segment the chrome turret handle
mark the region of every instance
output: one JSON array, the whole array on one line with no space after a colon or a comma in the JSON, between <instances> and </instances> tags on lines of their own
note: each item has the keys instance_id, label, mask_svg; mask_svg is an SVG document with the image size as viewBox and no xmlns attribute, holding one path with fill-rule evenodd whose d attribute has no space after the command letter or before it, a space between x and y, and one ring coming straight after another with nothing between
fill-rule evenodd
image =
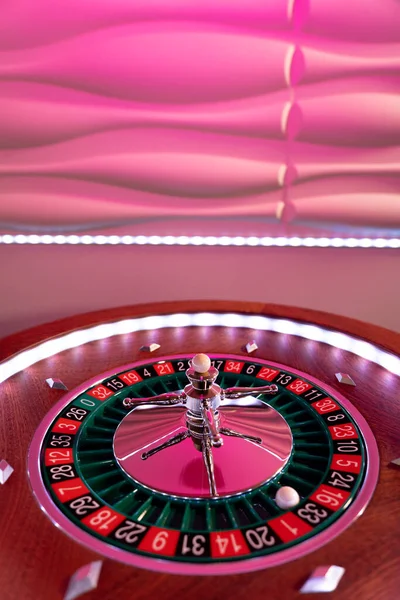
<instances>
[{"instance_id":1,"label":"chrome turret handle","mask_svg":"<svg viewBox=\"0 0 400 600\"><path fill-rule=\"evenodd\" d=\"M273 394L278 391L278 386L274 384L257 387L234 387L223 390L219 385L215 383L219 373L217 369L212 366L210 358L204 354L198 354L193 357L190 367L186 370L186 375L190 383L182 391L166 393L156 396L144 398L124 398L123 405L127 409L148 405L170 406L180 404L186 404L186 430L178 433L156 446L142 453L142 459L146 460L159 452L182 442L190 437L198 450L202 452L204 465L206 469L210 490L211 497L218 497L214 468L213 447L219 448L223 445L222 435L230 436L244 439L251 443L262 444L262 439L257 437L238 432L225 427L220 427L220 418L218 408L222 400L229 399L237 399L248 395Z\"/></svg>"},{"instance_id":2,"label":"chrome turret handle","mask_svg":"<svg viewBox=\"0 0 400 600\"><path fill-rule=\"evenodd\" d=\"M273 394L278 392L278 386L274 384L270 385L255 387L235 387L223 389L221 391L221 399L237 399L246 396L256 394Z\"/></svg>"},{"instance_id":3,"label":"chrome turret handle","mask_svg":"<svg viewBox=\"0 0 400 600\"><path fill-rule=\"evenodd\" d=\"M134 408L143 405L173 405L185 402L186 398L185 392L177 393L169 392L171 393L164 393L160 395L146 398L125 398L123 401L123 406L126 408Z\"/></svg>"}]
</instances>

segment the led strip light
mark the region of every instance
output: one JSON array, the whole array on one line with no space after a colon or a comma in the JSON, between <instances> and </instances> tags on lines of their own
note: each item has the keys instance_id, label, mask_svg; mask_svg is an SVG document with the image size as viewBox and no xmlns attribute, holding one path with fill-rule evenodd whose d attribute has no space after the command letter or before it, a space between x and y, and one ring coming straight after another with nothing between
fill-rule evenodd
<instances>
[{"instance_id":1,"label":"led strip light","mask_svg":"<svg viewBox=\"0 0 400 600\"><path fill-rule=\"evenodd\" d=\"M0 383L38 362L65 350L80 346L90 342L139 331L151 331L158 329L173 327L204 326L218 326L238 328L244 328L282 333L320 342L348 351L369 361L381 366L392 373L400 376L400 357L383 350L370 343L344 333L290 320L261 316L230 313L202 313L182 314L173 314L130 319L103 324L65 334L47 341L27 350L23 351L0 364Z\"/></svg>"},{"instance_id":2,"label":"led strip light","mask_svg":"<svg viewBox=\"0 0 400 600\"><path fill-rule=\"evenodd\" d=\"M351 248L400 248L400 238L379 238L299 237L216 236L176 236L168 235L164 236L154 235L149 236L141 235L136 236L126 235L122 236L114 235L38 235L34 234L28 235L20 234L14 235L6 234L0 236L0 244L15 244L24 245L28 244L63 245L157 245L184 246L188 245L201 246L258 246L269 247L273 246L282 247L333 247L338 248L342 247Z\"/></svg>"}]
</instances>

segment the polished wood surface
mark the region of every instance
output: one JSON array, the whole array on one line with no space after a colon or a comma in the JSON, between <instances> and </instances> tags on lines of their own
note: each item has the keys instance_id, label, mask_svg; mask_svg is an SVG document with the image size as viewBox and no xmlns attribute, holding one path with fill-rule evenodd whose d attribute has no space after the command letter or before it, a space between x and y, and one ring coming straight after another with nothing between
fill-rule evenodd
<instances>
[{"instance_id":1,"label":"polished wood surface","mask_svg":"<svg viewBox=\"0 0 400 600\"><path fill-rule=\"evenodd\" d=\"M175 576L150 572L130 567L105 559L98 589L83 596L88 600L112 600L119 598L143 600L160 597L164 600L200 598L217 599L230 597L281 600L303 598L297 591L315 566L335 564L345 567L346 572L336 592L329 594L312 594L314 599L393 600L400 597L400 470L389 466L390 461L400 456L400 379L368 361L320 343L280 334L239 329L207 327L186 327L121 335L69 350L36 364L1 384L0 419L0 458L5 458L16 470L0 491L0 600L62 600L69 578L80 566L100 557L89 550L80 546L56 528L42 512L34 500L26 473L26 461L29 445L35 430L47 412L62 397L63 392L50 389L45 382L46 377L58 377L71 389L93 376L123 364L147 357L139 349L144 343L156 342L162 345L149 359L166 354L209 352L243 353L242 348L249 339L256 339L259 348L253 356L279 362L306 372L335 388L350 399L369 422L377 441L381 459L380 477L373 499L365 512L350 528L321 549L296 561L276 568L240 575L204 577ZM26 347L62 333L94 324L137 316L175 312L215 311L256 313L300 320L352 333L398 353L400 349L400 335L379 328L341 317L292 308L239 303L198 301L127 307L63 320L6 338L0 342L0 356L2 360ZM338 371L349 372L358 384L354 389L340 385L333 375Z\"/></svg>"}]
</instances>

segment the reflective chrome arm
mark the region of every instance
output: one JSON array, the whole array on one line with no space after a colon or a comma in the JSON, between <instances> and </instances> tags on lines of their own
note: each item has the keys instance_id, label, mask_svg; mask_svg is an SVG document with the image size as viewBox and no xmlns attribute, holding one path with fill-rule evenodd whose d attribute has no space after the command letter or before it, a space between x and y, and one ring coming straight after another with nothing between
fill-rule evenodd
<instances>
[{"instance_id":1,"label":"reflective chrome arm","mask_svg":"<svg viewBox=\"0 0 400 600\"><path fill-rule=\"evenodd\" d=\"M236 387L228 388L222 391L221 395L223 398L221 399L236 399L240 398L244 396L252 395L265 394L272 394L278 392L278 386L274 384L270 385L255 387Z\"/></svg>"},{"instance_id":2,"label":"reflective chrome arm","mask_svg":"<svg viewBox=\"0 0 400 600\"><path fill-rule=\"evenodd\" d=\"M173 405L184 402L186 400L186 396L185 392L177 393L169 392L171 393L166 393L156 396L145 398L126 398L122 401L125 408L131 408L136 407L142 405Z\"/></svg>"},{"instance_id":3,"label":"reflective chrome arm","mask_svg":"<svg viewBox=\"0 0 400 600\"><path fill-rule=\"evenodd\" d=\"M254 394L275 394L278 390L278 386L274 384L270 385L262 385L258 387L250 388L252 387L244 388L226 388L226 390L222 390L221 396L223 397L222 399L226 398L229 400L234 400L237 398L242 398L242 396L251 396Z\"/></svg>"},{"instance_id":4,"label":"reflective chrome arm","mask_svg":"<svg viewBox=\"0 0 400 600\"><path fill-rule=\"evenodd\" d=\"M214 468L214 463L212 451L211 446L211 442L209 438L205 438L202 444L202 449L203 459L205 466L208 478L209 483L210 493L212 497L218 497L218 494L216 486Z\"/></svg>"},{"instance_id":5,"label":"reflective chrome arm","mask_svg":"<svg viewBox=\"0 0 400 600\"><path fill-rule=\"evenodd\" d=\"M262 438L249 435L243 433L237 432L228 428L225 428L221 427L219 432L223 434L223 435L235 437L244 439L248 441L254 442L258 444L262 444Z\"/></svg>"},{"instance_id":6,"label":"reflective chrome arm","mask_svg":"<svg viewBox=\"0 0 400 600\"><path fill-rule=\"evenodd\" d=\"M189 431L185 431L177 434L169 439L169 440L147 452L143 452L141 456L142 460L146 460L153 455L169 447L177 444L183 441L190 436Z\"/></svg>"}]
</instances>

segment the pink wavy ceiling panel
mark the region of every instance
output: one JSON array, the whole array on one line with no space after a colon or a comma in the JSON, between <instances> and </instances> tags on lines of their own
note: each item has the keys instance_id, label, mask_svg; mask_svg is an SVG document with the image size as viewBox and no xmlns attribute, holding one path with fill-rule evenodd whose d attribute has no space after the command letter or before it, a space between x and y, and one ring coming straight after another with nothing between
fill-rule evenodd
<instances>
[{"instance_id":1,"label":"pink wavy ceiling panel","mask_svg":"<svg viewBox=\"0 0 400 600\"><path fill-rule=\"evenodd\" d=\"M126 229L142 221L167 218L165 234L172 218L183 224L199 217L225 219L225 231L230 219L242 219L244 234L256 223L263 223L273 232L305 225L322 230L349 227L355 230L400 231L399 171L400 155L400 4L395 0L294 0L282 1L248 0L193 1L183 0L116 0L70 1L67 8L52 0L16 0L0 5L0 223L3 230L47 230Z\"/></svg>"}]
</instances>

